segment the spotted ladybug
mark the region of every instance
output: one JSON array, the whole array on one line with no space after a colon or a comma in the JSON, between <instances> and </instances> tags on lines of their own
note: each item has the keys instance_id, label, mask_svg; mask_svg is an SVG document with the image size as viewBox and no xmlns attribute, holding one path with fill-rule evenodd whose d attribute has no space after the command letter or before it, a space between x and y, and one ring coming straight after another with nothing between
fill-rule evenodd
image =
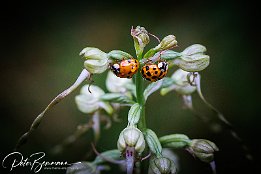
<instances>
[{"instance_id":1,"label":"spotted ladybug","mask_svg":"<svg viewBox=\"0 0 261 174\"><path fill-rule=\"evenodd\" d=\"M158 62L158 64L154 64L150 63L144 65L141 70L141 73L143 77L144 78L149 81L154 82L159 80L165 77L167 73L168 67L168 63L163 61L159 61L161 62Z\"/></svg>"},{"instance_id":2,"label":"spotted ladybug","mask_svg":"<svg viewBox=\"0 0 261 174\"><path fill-rule=\"evenodd\" d=\"M133 75L138 71L139 67L139 63L137 59L131 58L129 59L124 60L126 59L124 59L111 65L110 67L112 71L117 77L124 78L132 78Z\"/></svg>"}]
</instances>

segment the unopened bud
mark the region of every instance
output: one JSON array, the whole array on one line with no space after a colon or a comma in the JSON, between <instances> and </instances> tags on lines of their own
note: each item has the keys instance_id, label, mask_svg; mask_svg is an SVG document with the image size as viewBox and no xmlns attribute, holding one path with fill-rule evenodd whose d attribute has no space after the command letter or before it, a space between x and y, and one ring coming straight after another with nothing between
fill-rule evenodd
<instances>
[{"instance_id":1,"label":"unopened bud","mask_svg":"<svg viewBox=\"0 0 261 174\"><path fill-rule=\"evenodd\" d=\"M81 89L80 94L75 97L75 101L79 110L84 113L93 113L99 109L102 108L108 113L112 115L113 109L110 104L101 100L100 97L106 93L99 87L94 85L93 84L90 88L88 85L84 85ZM89 92L91 91L92 93Z\"/></svg>"},{"instance_id":2,"label":"unopened bud","mask_svg":"<svg viewBox=\"0 0 261 174\"><path fill-rule=\"evenodd\" d=\"M196 45L192 45L185 49L181 54L182 54L179 58L175 59L174 59L173 63L183 70L190 72L196 72L204 70L209 64L210 62L210 58L209 56L204 54L204 53L206 50L207 49L203 46L199 44L194 44Z\"/></svg>"},{"instance_id":3,"label":"unopened bud","mask_svg":"<svg viewBox=\"0 0 261 174\"><path fill-rule=\"evenodd\" d=\"M173 84L165 88L162 88L161 90L161 94L164 95L173 90L182 95L187 95L192 94L195 90L196 92L196 88L195 86L191 86L189 82L188 81L187 77L189 73L181 69L178 69L172 74L171 79L173 80Z\"/></svg>"},{"instance_id":4,"label":"unopened bud","mask_svg":"<svg viewBox=\"0 0 261 174\"><path fill-rule=\"evenodd\" d=\"M176 46L177 46L177 41L175 36L173 35L169 35L165 37L164 37L158 46L157 45L154 49L159 51L164 50L170 49Z\"/></svg>"},{"instance_id":5,"label":"unopened bud","mask_svg":"<svg viewBox=\"0 0 261 174\"><path fill-rule=\"evenodd\" d=\"M116 93L123 93L127 92L131 89L135 89L135 85L134 85L132 80L131 79L123 78L119 78L116 76L110 71L109 70L106 80L106 86L108 90L108 91Z\"/></svg>"},{"instance_id":6,"label":"unopened bud","mask_svg":"<svg viewBox=\"0 0 261 174\"><path fill-rule=\"evenodd\" d=\"M193 139L191 142L191 143L188 150L194 155L202 161L205 162L209 163L213 161L214 157L214 152L219 150L217 146L212 142L208 140L202 139Z\"/></svg>"},{"instance_id":7,"label":"unopened bud","mask_svg":"<svg viewBox=\"0 0 261 174\"><path fill-rule=\"evenodd\" d=\"M138 40L140 46L144 48L150 41L148 33L144 27L137 26L136 28L131 30L131 35Z\"/></svg>"},{"instance_id":8,"label":"unopened bud","mask_svg":"<svg viewBox=\"0 0 261 174\"><path fill-rule=\"evenodd\" d=\"M182 54L190 56L190 55L203 54L207 51L206 47L202 45L198 44L194 44L190 46L185 49L182 53Z\"/></svg>"},{"instance_id":9,"label":"unopened bud","mask_svg":"<svg viewBox=\"0 0 261 174\"><path fill-rule=\"evenodd\" d=\"M123 151L125 150L127 146L130 147L134 147L136 152L140 153L143 152L143 151L145 147L145 142L144 137L141 131L135 127L131 127L133 126L125 128L120 134L119 137L117 144L118 149L122 152Z\"/></svg>"},{"instance_id":10,"label":"unopened bud","mask_svg":"<svg viewBox=\"0 0 261 174\"><path fill-rule=\"evenodd\" d=\"M136 51L136 55L141 55L145 47L150 41L148 33L144 27L137 26L134 30L134 28L131 29L131 35L133 36L134 42L134 46Z\"/></svg>"},{"instance_id":11,"label":"unopened bud","mask_svg":"<svg viewBox=\"0 0 261 174\"><path fill-rule=\"evenodd\" d=\"M107 54L106 53L102 51L97 48L91 47L85 47L80 53L80 55L84 55L82 56L86 59L84 63L84 67L91 73L95 74L96 73L101 73L105 71L108 67L109 63L108 61Z\"/></svg>"},{"instance_id":12,"label":"unopened bud","mask_svg":"<svg viewBox=\"0 0 261 174\"><path fill-rule=\"evenodd\" d=\"M173 161L165 157L161 157L157 158L152 158L150 161L150 171L155 174L175 174L177 171L177 169Z\"/></svg>"}]
</instances>

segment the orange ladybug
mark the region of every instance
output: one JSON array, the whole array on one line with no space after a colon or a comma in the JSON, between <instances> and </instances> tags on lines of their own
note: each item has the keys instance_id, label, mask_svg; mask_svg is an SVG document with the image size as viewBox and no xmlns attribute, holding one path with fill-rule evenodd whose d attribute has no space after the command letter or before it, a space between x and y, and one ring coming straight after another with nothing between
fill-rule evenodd
<instances>
[{"instance_id":1,"label":"orange ladybug","mask_svg":"<svg viewBox=\"0 0 261 174\"><path fill-rule=\"evenodd\" d=\"M122 60L110 66L110 68L114 74L118 77L123 78L132 78L133 75L138 71L139 67L139 61L137 59L131 58L130 59Z\"/></svg>"},{"instance_id":2,"label":"orange ladybug","mask_svg":"<svg viewBox=\"0 0 261 174\"><path fill-rule=\"evenodd\" d=\"M154 82L155 82L165 77L167 73L168 67L168 63L163 61L162 61L157 64L151 64L149 63L143 66L141 70L141 73L143 77L144 78L149 81Z\"/></svg>"}]
</instances>

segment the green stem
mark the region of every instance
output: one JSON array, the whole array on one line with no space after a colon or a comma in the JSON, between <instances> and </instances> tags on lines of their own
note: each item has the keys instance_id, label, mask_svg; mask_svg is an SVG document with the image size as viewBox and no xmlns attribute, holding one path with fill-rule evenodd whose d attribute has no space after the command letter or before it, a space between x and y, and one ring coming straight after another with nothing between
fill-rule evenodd
<instances>
[{"instance_id":1,"label":"green stem","mask_svg":"<svg viewBox=\"0 0 261 174\"><path fill-rule=\"evenodd\" d=\"M144 85L142 76L140 72L140 68L139 70L135 77L136 93L137 97L137 101L139 105L140 105L142 110L141 111L141 116L139 121L138 124L139 129L142 131L146 129L146 125L145 110L145 101L143 93L144 91ZM142 58L142 54L138 55L137 56L138 60L141 60Z\"/></svg>"}]
</instances>

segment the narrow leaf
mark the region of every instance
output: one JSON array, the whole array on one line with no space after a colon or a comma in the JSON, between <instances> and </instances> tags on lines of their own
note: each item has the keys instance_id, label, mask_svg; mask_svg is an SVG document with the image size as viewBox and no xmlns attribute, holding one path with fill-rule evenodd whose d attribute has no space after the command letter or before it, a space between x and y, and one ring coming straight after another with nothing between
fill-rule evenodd
<instances>
[{"instance_id":1,"label":"narrow leaf","mask_svg":"<svg viewBox=\"0 0 261 174\"><path fill-rule=\"evenodd\" d=\"M74 84L64 91L54 98L49 104L36 118L33 122L29 130L29 131L22 135L18 141L17 145L16 145L15 149L18 149L21 145L25 144L28 138L33 131L37 129L41 122L44 117L45 113L50 109L57 104L72 92L86 79L89 77L90 77L90 73L85 69L84 69L79 76Z\"/></svg>"},{"instance_id":2,"label":"narrow leaf","mask_svg":"<svg viewBox=\"0 0 261 174\"><path fill-rule=\"evenodd\" d=\"M145 89L143 94L144 96L145 102L149 96L153 93L162 88L166 88L174 84L175 82L174 80L168 77L167 77L163 78L163 79L156 82L152 83L145 88L147 89Z\"/></svg>"},{"instance_id":3,"label":"narrow leaf","mask_svg":"<svg viewBox=\"0 0 261 174\"><path fill-rule=\"evenodd\" d=\"M138 122L140 118L141 112L141 108L142 110L141 106L137 103L135 103L130 109L128 113L128 121L130 125L136 125Z\"/></svg>"},{"instance_id":4,"label":"narrow leaf","mask_svg":"<svg viewBox=\"0 0 261 174\"><path fill-rule=\"evenodd\" d=\"M160 157L162 152L162 147L156 134L151 129L147 129L144 133L146 141L149 147L150 151L156 155L158 157Z\"/></svg>"},{"instance_id":5,"label":"narrow leaf","mask_svg":"<svg viewBox=\"0 0 261 174\"><path fill-rule=\"evenodd\" d=\"M145 101L147 100L148 96L149 96L156 91L161 88L163 81L164 80L159 80L159 81L149 84L144 91L144 93L143 93Z\"/></svg>"},{"instance_id":6,"label":"narrow leaf","mask_svg":"<svg viewBox=\"0 0 261 174\"><path fill-rule=\"evenodd\" d=\"M165 60L172 60L180 57L181 55L182 57L182 54L174 51L172 50L165 50L167 51L163 51L160 57Z\"/></svg>"},{"instance_id":7,"label":"narrow leaf","mask_svg":"<svg viewBox=\"0 0 261 174\"><path fill-rule=\"evenodd\" d=\"M110 51L107 55L107 56L109 59L120 60L132 58L132 56L130 54L120 50L114 50Z\"/></svg>"},{"instance_id":8,"label":"narrow leaf","mask_svg":"<svg viewBox=\"0 0 261 174\"><path fill-rule=\"evenodd\" d=\"M107 162L109 160L121 160L121 152L117 149L112 149L114 150L109 150L101 153L98 155L97 156L93 162L93 163L98 164L105 162Z\"/></svg>"},{"instance_id":9,"label":"narrow leaf","mask_svg":"<svg viewBox=\"0 0 261 174\"><path fill-rule=\"evenodd\" d=\"M167 135L159 138L159 140L161 144L163 147L172 148L183 148L187 146L187 144L188 146L191 140L185 135L183 134L170 134L172 135Z\"/></svg>"}]
</instances>

